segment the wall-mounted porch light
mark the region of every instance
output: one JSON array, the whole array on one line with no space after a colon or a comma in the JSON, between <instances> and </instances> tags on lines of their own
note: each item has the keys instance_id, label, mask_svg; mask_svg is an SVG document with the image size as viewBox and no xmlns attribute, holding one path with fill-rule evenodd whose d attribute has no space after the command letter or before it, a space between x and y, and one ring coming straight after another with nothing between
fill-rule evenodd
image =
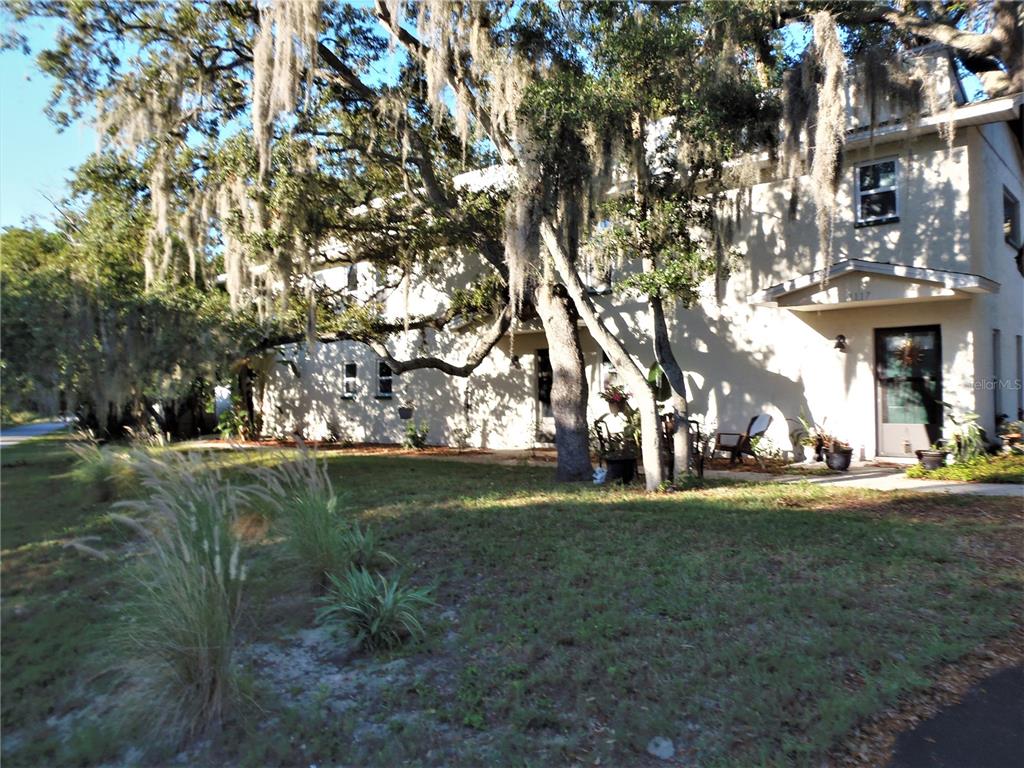
<instances>
[{"instance_id":1,"label":"wall-mounted porch light","mask_svg":"<svg viewBox=\"0 0 1024 768\"><path fill-rule=\"evenodd\" d=\"M835 337L835 341L834 348L842 352L847 352L847 340L844 334L840 334Z\"/></svg>"}]
</instances>

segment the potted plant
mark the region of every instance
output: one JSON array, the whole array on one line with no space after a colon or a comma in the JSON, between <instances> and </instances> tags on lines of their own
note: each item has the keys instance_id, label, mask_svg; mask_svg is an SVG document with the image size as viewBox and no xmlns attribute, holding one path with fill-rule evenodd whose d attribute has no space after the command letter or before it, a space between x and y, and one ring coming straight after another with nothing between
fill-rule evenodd
<instances>
[{"instance_id":1,"label":"potted plant","mask_svg":"<svg viewBox=\"0 0 1024 768\"><path fill-rule=\"evenodd\" d=\"M408 420L412 418L414 409L412 402L405 402L399 406L398 410L399 416L401 420Z\"/></svg>"},{"instance_id":2,"label":"potted plant","mask_svg":"<svg viewBox=\"0 0 1024 768\"><path fill-rule=\"evenodd\" d=\"M599 396L608 403L610 412L616 415L621 414L628 406L628 400L630 395L622 385L607 385Z\"/></svg>"},{"instance_id":3,"label":"potted plant","mask_svg":"<svg viewBox=\"0 0 1024 768\"><path fill-rule=\"evenodd\" d=\"M1012 447L1022 442L1022 433L1024 433L1024 421L1007 422L1004 420L1000 425L998 432L1000 438L1004 449Z\"/></svg>"},{"instance_id":4,"label":"potted plant","mask_svg":"<svg viewBox=\"0 0 1024 768\"><path fill-rule=\"evenodd\" d=\"M826 465L831 469L839 471L847 471L850 466L853 451L849 444L834 437L830 437L825 443L825 457Z\"/></svg>"},{"instance_id":5,"label":"potted plant","mask_svg":"<svg viewBox=\"0 0 1024 768\"><path fill-rule=\"evenodd\" d=\"M801 427L794 431L800 445L813 448L813 461L825 461L825 445L832 442L832 437L824 430L823 426L809 421L801 415L799 419Z\"/></svg>"},{"instance_id":6,"label":"potted plant","mask_svg":"<svg viewBox=\"0 0 1024 768\"><path fill-rule=\"evenodd\" d=\"M925 470L934 470L945 466L950 451L939 442L930 445L932 446L928 449L917 451L919 462Z\"/></svg>"}]
</instances>

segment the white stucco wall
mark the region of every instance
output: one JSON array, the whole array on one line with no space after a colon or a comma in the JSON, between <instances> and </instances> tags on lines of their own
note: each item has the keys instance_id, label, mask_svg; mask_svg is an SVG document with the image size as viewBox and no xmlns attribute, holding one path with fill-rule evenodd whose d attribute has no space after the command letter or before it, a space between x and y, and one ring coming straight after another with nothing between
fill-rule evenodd
<instances>
[{"instance_id":1,"label":"white stucco wall","mask_svg":"<svg viewBox=\"0 0 1024 768\"><path fill-rule=\"evenodd\" d=\"M984 273L1001 284L999 295L983 297L979 302L975 328L978 344L976 409L990 433L995 428L996 406L995 387L1000 387L1000 410L1012 420L1019 418L1018 409L1022 406L1018 339L1024 336L1024 281L1015 264L1016 249L1006 242L1002 226L1004 186L1020 201L1024 201L1024 159L1019 146L1004 123L971 128L971 166L970 185L972 209L971 227L974 261ZM993 330L999 330L1000 371L996 372Z\"/></svg>"},{"instance_id":2,"label":"white stucco wall","mask_svg":"<svg viewBox=\"0 0 1024 768\"><path fill-rule=\"evenodd\" d=\"M808 182L798 179L795 217L790 211L791 182L762 183L735 195L735 245L743 257L715 300L715 285L708 284L700 307L676 310L671 316L673 344L687 377L693 412L724 430L740 430L761 410L774 418L768 435L779 447L791 451L790 432L801 414L854 445L855 455L870 458L876 454L875 329L938 324L941 328L943 399L960 409L978 411L992 431L992 394L977 387L978 379L992 375L991 330L1001 329L1003 379L1014 376L1016 335L1022 335L1022 281L1001 231L1003 184L1022 200L1020 151L1004 124L959 130L951 146L935 134L865 147L847 155L839 190L833 261L851 258L979 274L1002 284L998 294L915 301L803 311L751 305L748 297L757 291L823 267ZM428 423L431 443L451 443L454 429L469 428L472 444L493 448L532 447L537 432L536 349L547 346L542 333L519 331L513 339L505 338L468 379L451 378L434 371L415 371L396 378L393 400L375 398L376 355L354 342L284 348L280 355L295 362L297 377L286 364L274 365L262 403L266 430L284 434L300 427L308 438L324 438L332 421L345 436L358 441L399 442L405 429L396 408L405 399L415 403L415 420ZM854 167L864 159L899 158L899 222L856 228L853 207ZM643 306L621 295L599 299L606 319L645 368L654 361ZM464 282L478 267L471 262L448 265L446 273L418 277L407 301L410 315L432 312L443 305L450 286ZM411 334L393 347L396 357L425 350L459 363L474 335L448 331ZM589 381L591 420L608 411L598 392L603 383L600 351L583 330ZM358 363L360 386L354 398L342 398L342 364L350 360ZM406 313L406 295L399 287L384 298L389 317L400 318ZM1015 391L1003 394L1003 410L1009 414L1017 396ZM847 338L846 353L833 348L838 333ZM327 278L343 286L343 267Z\"/></svg>"}]
</instances>

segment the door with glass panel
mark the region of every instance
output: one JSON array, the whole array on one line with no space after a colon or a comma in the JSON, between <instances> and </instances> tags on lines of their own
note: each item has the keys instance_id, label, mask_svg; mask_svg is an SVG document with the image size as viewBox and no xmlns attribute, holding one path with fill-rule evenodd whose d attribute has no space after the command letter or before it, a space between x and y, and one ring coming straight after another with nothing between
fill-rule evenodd
<instances>
[{"instance_id":1,"label":"door with glass panel","mask_svg":"<svg viewBox=\"0 0 1024 768\"><path fill-rule=\"evenodd\" d=\"M941 351L940 326L919 326L902 328L876 329L875 347L878 453L890 456L913 456L916 450L926 449L941 438L943 421Z\"/></svg>"}]
</instances>

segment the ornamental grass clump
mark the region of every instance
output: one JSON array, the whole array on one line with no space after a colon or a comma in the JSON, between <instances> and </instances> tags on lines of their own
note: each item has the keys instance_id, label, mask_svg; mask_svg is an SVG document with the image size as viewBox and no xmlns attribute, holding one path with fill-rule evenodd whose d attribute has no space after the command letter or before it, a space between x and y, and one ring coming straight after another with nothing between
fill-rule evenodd
<instances>
[{"instance_id":1,"label":"ornamental grass clump","mask_svg":"<svg viewBox=\"0 0 1024 768\"><path fill-rule=\"evenodd\" d=\"M261 486L260 496L267 502L279 530L283 533L285 550L291 558L305 569L317 588L324 589L328 586L328 575L342 573L353 565L372 567L394 562L393 558L381 549L375 532L348 520L343 513L340 496L336 495L324 464L310 451L302 449L298 459L255 470L255 475Z\"/></svg>"},{"instance_id":2,"label":"ornamental grass clump","mask_svg":"<svg viewBox=\"0 0 1024 768\"><path fill-rule=\"evenodd\" d=\"M434 605L428 590L401 585L399 577L388 577L383 574L373 574L364 568L353 568L340 577L330 574L328 593L321 600L323 607L317 611L317 623L344 628L355 641L358 647L368 650L391 649L398 647L408 640L423 637L424 629L418 615L421 609Z\"/></svg>"},{"instance_id":3,"label":"ornamental grass clump","mask_svg":"<svg viewBox=\"0 0 1024 768\"><path fill-rule=\"evenodd\" d=\"M119 491L126 488L130 485L133 475L132 465L126 454L113 448L92 441L83 443L69 443L68 447L77 457L71 473L73 479L90 487L99 501L108 501L115 497Z\"/></svg>"},{"instance_id":4,"label":"ornamental grass clump","mask_svg":"<svg viewBox=\"0 0 1024 768\"><path fill-rule=\"evenodd\" d=\"M111 517L139 533L147 546L130 573L130 596L124 610L124 621L116 667L124 677L131 714L142 718L155 732L179 744L217 728L235 699L237 688L232 656L246 573L239 542L231 530L249 491L224 482L217 471L207 466L195 473L202 460L187 454L171 454L164 460L143 464L143 484L150 493L146 499L118 504L135 515L115 514Z\"/></svg>"}]
</instances>

